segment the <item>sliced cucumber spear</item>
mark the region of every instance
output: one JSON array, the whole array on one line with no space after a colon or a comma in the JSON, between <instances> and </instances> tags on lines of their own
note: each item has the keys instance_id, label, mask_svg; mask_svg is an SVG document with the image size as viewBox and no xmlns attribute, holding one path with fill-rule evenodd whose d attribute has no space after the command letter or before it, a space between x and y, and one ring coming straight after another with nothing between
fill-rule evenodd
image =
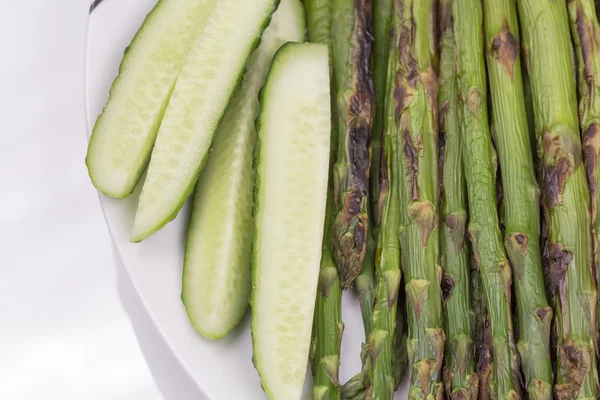
<instances>
[{"instance_id":1,"label":"sliced cucumber spear","mask_svg":"<svg viewBox=\"0 0 600 400\"><path fill-rule=\"evenodd\" d=\"M190 51L176 84L157 136L146 178L139 201L131 241L137 242L154 233L175 217L192 191L201 170L206 160L213 137L234 91L241 80L246 63L253 49L258 45L261 35L280 0L220 0L202 33Z\"/></svg>"},{"instance_id":2,"label":"sliced cucumber spear","mask_svg":"<svg viewBox=\"0 0 600 400\"><path fill-rule=\"evenodd\" d=\"M265 80L271 60L278 49L288 41L303 42L305 31L304 10L299 0L282 0L262 38L259 46L249 61L242 85L233 98L215 136L211 153L196 186L186 247L183 274L182 298L191 322L200 334L210 339L221 338L237 325L247 309L251 286L250 268L253 233L252 198L254 185L253 152L256 141L255 120L259 111L258 93Z\"/></svg>"},{"instance_id":3,"label":"sliced cucumber spear","mask_svg":"<svg viewBox=\"0 0 600 400\"><path fill-rule=\"evenodd\" d=\"M252 278L253 288L251 299L252 315L252 330L255 365L261 377L264 389L271 399L300 399L308 360L316 292L318 283L327 193L331 118L328 51L325 44L287 44L277 53L270 70L266 84L261 93L261 112L257 123L258 139L256 152L257 184L255 191L255 235Z\"/></svg>"},{"instance_id":4,"label":"sliced cucumber spear","mask_svg":"<svg viewBox=\"0 0 600 400\"><path fill-rule=\"evenodd\" d=\"M90 140L86 161L92 182L99 191L109 196L121 198L128 196L134 189L148 163L157 132L175 83L189 51L208 20L218 0L160 0L147 17L125 54L120 67L119 74L112 85L109 98L102 113L97 120Z\"/></svg>"}]
</instances>

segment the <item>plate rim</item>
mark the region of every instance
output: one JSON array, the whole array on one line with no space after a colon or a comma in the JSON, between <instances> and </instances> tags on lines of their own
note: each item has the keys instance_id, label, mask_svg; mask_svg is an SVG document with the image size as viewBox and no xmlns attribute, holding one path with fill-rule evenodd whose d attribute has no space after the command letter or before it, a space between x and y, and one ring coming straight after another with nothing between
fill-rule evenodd
<instances>
[{"instance_id":1,"label":"plate rim","mask_svg":"<svg viewBox=\"0 0 600 400\"><path fill-rule=\"evenodd\" d=\"M217 400L204 389L195 377L196 376L189 365L183 358L167 334L150 308L146 299L139 287L138 282L133 277L122 252L121 246L115 237L113 224L107 214L106 209L106 197L94 187L99 200L100 206L103 216L115 253L116 257L118 257L117 268L122 268L125 272L144 310L151 320L161 339L195 387L206 400ZM87 84L88 72L88 65L90 46L89 41L90 25L91 17L94 11L104 0L89 0L90 5L86 23L83 68L83 104L84 108L86 144L88 144L93 130L92 117L89 112L89 88ZM159 391L164 398L164 394L159 390ZM86 166L86 173L89 175ZM161 0L152 0L157 2Z\"/></svg>"}]
</instances>

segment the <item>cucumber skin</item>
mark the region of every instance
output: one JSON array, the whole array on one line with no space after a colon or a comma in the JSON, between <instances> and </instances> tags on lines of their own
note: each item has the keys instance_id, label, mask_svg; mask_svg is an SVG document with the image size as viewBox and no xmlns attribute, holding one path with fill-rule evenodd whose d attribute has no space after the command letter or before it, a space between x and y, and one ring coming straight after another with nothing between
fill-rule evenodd
<instances>
[{"instance_id":1,"label":"cucumber skin","mask_svg":"<svg viewBox=\"0 0 600 400\"><path fill-rule=\"evenodd\" d=\"M265 101L267 84L275 70L280 57L286 52L301 44L289 42L283 45L277 52L274 57L269 71L265 80L265 84L259 92L260 105L261 105L259 116L256 121L257 140L254 152L253 164L253 168L256 174L253 199L254 199L253 219L256 220L256 215L260 206L259 197L260 177L258 173L258 168L261 157L260 153L261 143L261 138L260 133L262 121L261 120L263 105ZM253 242L252 249L252 291L250 299L250 306L253 311L255 308L255 292L257 287L256 264L257 266L256 249L256 241ZM252 361L261 379L261 385L264 391L270 399L274 399L270 390L265 384L260 369L260 361L257 360L256 353L253 351ZM256 348L256 340L253 327L251 324L251 331L253 350ZM311 46L328 46L318 44L310 43Z\"/></svg>"},{"instance_id":2,"label":"cucumber skin","mask_svg":"<svg viewBox=\"0 0 600 400\"><path fill-rule=\"evenodd\" d=\"M109 197L118 198L126 198L134 191L149 163L153 145L170 98L176 83L178 74L171 84L170 89L163 102L153 124L150 134L153 138L149 140L152 144L144 151L140 154L147 153L143 156L143 160L138 169L133 175L134 177L132 182L120 191L114 191L104 188L96 182L94 168L90 159L90 153L93 149L97 138L97 129L104 118L104 114L116 88L125 71L126 64L130 61L127 57L131 49L136 43L143 31L147 23L151 23L156 13L160 11L161 6L164 6L167 0L159 0L153 8L146 16L142 24L130 43L124 50L123 57L118 69L118 73L113 82L109 91L109 95L101 113L98 116L91 133L85 162L88 170L88 174L95 188L103 194ZM207 3L213 2L209 13L213 12L218 0L208 0ZM203 26L198 30L194 36L198 36L201 32ZM193 46L195 39L190 42L189 47ZM185 59L181 64L180 71L184 64Z\"/></svg>"},{"instance_id":3,"label":"cucumber skin","mask_svg":"<svg viewBox=\"0 0 600 400\"><path fill-rule=\"evenodd\" d=\"M148 231L141 234L131 236L130 242L137 243L157 232L170 222L175 219L188 198L192 193L198 178L207 161L210 151L207 151L194 174L197 178L191 181L180 200L175 206L171 213L153 228ZM271 17L267 17L263 25L259 29L260 34L251 46L248 56L235 84L229 96L229 100L240 87L246 69L246 65L252 54L256 49L260 43L260 39L264 31L268 26L271 20ZM227 107L226 107L220 117L212 134L214 136L225 114ZM278 7L280 0L273 0L273 13Z\"/></svg>"},{"instance_id":4,"label":"cucumber skin","mask_svg":"<svg viewBox=\"0 0 600 400\"><path fill-rule=\"evenodd\" d=\"M103 194L110 197L119 198L126 198L133 192L150 160L151 151L147 152L143 162L144 166L141 173L136 173L137 177L135 184L127 190L119 193L104 190L97 185L96 185L92 170L91 163L89 159L89 153L93 145L94 134L100 120L102 119L109 100L112 98L114 86L117 81L122 75L124 71L124 62L131 48L136 41L146 23L148 22L163 3L163 0L159 0L152 10L147 14L141 26L130 43L125 49L123 54L123 58L119 66L118 73L109 90L109 95L101 113L97 118L88 144L88 150L86 156L86 165L88 170L88 174L95 188ZM160 116L159 118L161 121L165 111L171 94L175 84L174 81L166 102L161 108ZM158 123L155 130L154 135L157 133L160 123Z\"/></svg>"},{"instance_id":5,"label":"cucumber skin","mask_svg":"<svg viewBox=\"0 0 600 400\"><path fill-rule=\"evenodd\" d=\"M235 236L246 236L248 240L238 240L237 244L243 247L242 252L247 252L247 258L245 262L240 262L236 265L216 265L212 268L229 268L236 269L239 273L244 274L247 267L248 272L248 278L245 291L237 294L245 298L245 307L239 309L235 315L229 320L225 329L221 331L210 331L204 328L200 322L195 320L187 303L194 301L192 297L186 302L186 271L192 267L188 264L188 260L194 250L189 250L189 246L202 246L202 242L197 240L191 243L194 235L194 213L199 212L196 207L210 206L199 201L200 184L212 183L203 181L203 176L201 175L196 186L192 214L188 231L188 237L185 250L182 285L182 300L186 307L187 314L190 321L198 333L204 337L211 340L217 340L226 336L232 329L236 327L243 318L248 307L251 288L250 268L251 260L251 252L254 223L252 216L252 211L253 207L252 203L248 204L249 211L247 215L238 216L231 224L233 232L239 232ZM291 9L288 12L289 17L294 13L294 18L298 18L297 24L302 34L298 36L304 35L305 29L305 25L304 9L299 0L281 0L278 12L284 3ZM250 179L242 183L243 187L241 192L242 196L237 196L243 198L248 189L251 199L254 188L254 179L256 174L254 168L251 166ZM219 127L215 139L215 145L212 152L207 161L207 169L211 162L211 157L222 153L230 148L235 146L226 146L224 142L223 147L229 147L228 149L224 149L220 152L216 150L217 146L218 135L227 133L229 132L221 132L221 127ZM253 132L246 132L246 136L253 136L246 139L253 152L255 147L256 137L256 130ZM282 24L290 23L288 18L281 17L278 22ZM273 32L274 40L281 41L282 37ZM237 132L231 135L239 140L241 134ZM253 154L248 155L243 155L244 158L248 157L251 165ZM240 115L235 112L231 114L234 120L240 120L233 117ZM225 112L225 118L229 117L229 110ZM263 35L269 33L270 26L265 31ZM273 22L277 18L276 11L272 20ZM244 89L242 82L242 87L238 89L238 93ZM237 104L232 102L229 106L233 106ZM217 174L212 175L214 181ZM257 62L254 67L260 67ZM263 81L263 86L266 79L266 75ZM258 115L254 115L254 121ZM212 251L212 249L207 249L207 251ZM237 95L238 94L234 94L234 99ZM218 182L212 182L213 185ZM258 99L258 91L256 94Z\"/></svg>"}]
</instances>

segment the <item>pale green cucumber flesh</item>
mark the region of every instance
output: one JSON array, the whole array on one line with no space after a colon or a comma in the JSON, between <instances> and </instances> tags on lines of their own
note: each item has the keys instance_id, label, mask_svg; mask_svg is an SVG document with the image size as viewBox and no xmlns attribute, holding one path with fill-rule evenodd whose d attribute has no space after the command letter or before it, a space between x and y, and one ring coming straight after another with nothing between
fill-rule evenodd
<instances>
[{"instance_id":1,"label":"pale green cucumber flesh","mask_svg":"<svg viewBox=\"0 0 600 400\"><path fill-rule=\"evenodd\" d=\"M327 193L331 119L329 84L329 62L327 46L316 44L286 44L276 55L261 95L261 112L257 123L258 135L256 154L257 183L255 190L255 235L252 278L253 288L251 296L254 361L262 380L263 387L271 399L300 399L307 366L320 261Z\"/></svg>"},{"instance_id":2,"label":"pale green cucumber flesh","mask_svg":"<svg viewBox=\"0 0 600 400\"><path fill-rule=\"evenodd\" d=\"M125 53L118 75L111 88L109 98L93 129L86 158L90 178L97 189L108 196L123 198L131 194L147 166L158 129L177 78L189 51L215 7L217 0L160 0L148 16Z\"/></svg>"},{"instance_id":3,"label":"pale green cucumber flesh","mask_svg":"<svg viewBox=\"0 0 600 400\"><path fill-rule=\"evenodd\" d=\"M205 337L211 339L221 339L238 324L248 307L251 287L250 264L254 225L252 216L254 179L252 160L256 137L255 120L259 111L258 93L264 82L270 64L276 51L286 42L303 42L305 32L304 11L299 0L282 0L268 27L263 33L259 47L254 51L248 63L242 85L234 95L216 133L209 157L197 183L193 199L193 206L186 245L182 286L182 298L189 317L196 330Z\"/></svg>"},{"instance_id":4,"label":"pale green cucumber flesh","mask_svg":"<svg viewBox=\"0 0 600 400\"><path fill-rule=\"evenodd\" d=\"M205 162L213 137L230 99L242 77L245 65L252 51L258 44L261 35L278 4L278 0L220 0L201 34L190 51L177 81L158 133L140 198L130 241L137 242L154 233L175 217L190 194Z\"/></svg>"}]
</instances>

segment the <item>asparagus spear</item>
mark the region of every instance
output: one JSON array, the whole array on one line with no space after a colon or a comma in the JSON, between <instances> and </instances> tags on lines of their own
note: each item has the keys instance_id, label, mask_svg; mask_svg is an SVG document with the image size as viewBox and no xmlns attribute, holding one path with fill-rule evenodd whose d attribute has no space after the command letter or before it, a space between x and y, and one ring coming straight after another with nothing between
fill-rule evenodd
<instances>
[{"instance_id":1,"label":"asparagus spear","mask_svg":"<svg viewBox=\"0 0 600 400\"><path fill-rule=\"evenodd\" d=\"M341 391L339 379L340 355L341 340L344 326L341 317L341 286L336 265L333 259L331 240L332 231L336 213L333 192L333 165L335 161L335 146L332 141L330 156L330 166L329 187L327 200L319 281L315 307L315 314L313 326L313 347L312 362L313 380L312 399L317 400L339 400ZM326 44L331 47L331 25L330 0L305 0L309 40L312 42ZM338 136L333 128L336 121L332 116L332 140ZM332 81L331 93L335 93Z\"/></svg>"},{"instance_id":2,"label":"asparagus spear","mask_svg":"<svg viewBox=\"0 0 600 400\"><path fill-rule=\"evenodd\" d=\"M452 0L441 0L439 4L440 50L439 108L440 116L440 165L442 181L441 207L440 214L442 227L441 238L441 256L443 272L442 287L442 295L445 306L446 320L445 328L448 339L445 355L444 370L444 383L447 395L452 399L467 399L476 398L478 390L478 377L475 372L473 340L471 334L471 323L472 319L470 285L470 271L468 246L466 242L467 206L466 186L462 164L462 152L458 114L458 88L454 47L454 36L452 22Z\"/></svg>"},{"instance_id":3,"label":"asparagus spear","mask_svg":"<svg viewBox=\"0 0 600 400\"><path fill-rule=\"evenodd\" d=\"M486 383L488 379L490 370L489 366L491 361L491 350L489 341L490 337L489 332L489 319L485 301L484 290L479 265L473 256L474 251L469 250L470 277L471 309L473 317L471 323L471 336L475 345L474 352L474 359L476 363L476 369L479 388L487 387ZM459 97L459 122L462 121L462 103ZM461 122L461 131L464 124ZM472 250L472 243L470 247ZM483 371L483 374L479 373Z\"/></svg>"},{"instance_id":4,"label":"asparagus spear","mask_svg":"<svg viewBox=\"0 0 600 400\"><path fill-rule=\"evenodd\" d=\"M370 219L373 229L378 226L380 217L379 198L379 184L381 149L381 143L383 135L385 115L384 108L386 89L389 52L391 35L390 36L392 13L393 0L373 0L372 12L373 18L374 50L373 65L373 78L375 97L375 111L371 141L372 155L372 165L370 179L372 209L372 215L376 217Z\"/></svg>"},{"instance_id":5,"label":"asparagus spear","mask_svg":"<svg viewBox=\"0 0 600 400\"><path fill-rule=\"evenodd\" d=\"M393 359L393 344L396 321L398 291L400 283L400 248L398 232L399 222L397 216L399 212L399 195L398 191L400 182L399 167L399 161L397 155L398 143L394 120L394 113L393 96L394 88L393 84L387 84L385 111L384 142L381 161L382 165L380 180L380 196L379 200L382 211L381 227L378 239L376 258L376 280L375 297L372 316L373 320L372 329L367 341L367 356L364 360L360 386L365 389L364 399L388 400L393 398L394 386L394 377L392 365ZM396 72L396 57L390 54L388 61L388 77L394 78ZM397 45L392 46L397 57ZM349 384L349 389L359 386ZM393 78L387 81L393 83ZM397 40L392 39L392 44Z\"/></svg>"},{"instance_id":6,"label":"asparagus spear","mask_svg":"<svg viewBox=\"0 0 600 400\"><path fill-rule=\"evenodd\" d=\"M363 267L360 273L355 279L355 285L359 298L365 336L365 343L362 345L361 358L363 365L369 357L369 351L368 340L372 330L375 283L374 270L376 246L377 244L370 230L367 246L367 253L363 263ZM342 389L341 394L343 400L357 399L364 399L365 390L363 370L347 382ZM369 219L371 222L373 216L369 208Z\"/></svg>"},{"instance_id":7,"label":"asparagus spear","mask_svg":"<svg viewBox=\"0 0 600 400\"><path fill-rule=\"evenodd\" d=\"M359 295L366 339L371 334L374 280L373 273L374 254L376 243L368 223L377 219L368 216L368 195L370 160L369 147L374 101L370 61L372 47L371 18L371 0L363 0L350 2L341 0L331 0L333 19L333 50L335 82L340 89L337 94L338 128L338 160L334 167L335 194L338 212L334 227L333 238L334 254L343 287L347 288L354 282ZM364 393L362 386L362 375L358 374L352 381L346 391L356 392L360 388L360 393Z\"/></svg>"},{"instance_id":8,"label":"asparagus spear","mask_svg":"<svg viewBox=\"0 0 600 400\"><path fill-rule=\"evenodd\" d=\"M388 57L390 41L390 28L392 0L372 0L372 21L374 38L373 55L373 74L375 109L373 116L373 128L371 138L371 155L372 161L370 171L370 203L368 219L371 227L368 234L367 251L360 274L355 279L355 283L359 296L366 338L368 338L371 330L373 301L375 283L374 278L374 261L378 230L380 219L379 200L380 184L379 186L381 149L381 138L383 131L384 109L383 105L385 97Z\"/></svg>"},{"instance_id":9,"label":"asparagus spear","mask_svg":"<svg viewBox=\"0 0 600 400\"><path fill-rule=\"evenodd\" d=\"M362 371L350 379L342 388L342 392L341 396L342 400L365 400L365 389L364 384L363 373Z\"/></svg>"},{"instance_id":10,"label":"asparagus spear","mask_svg":"<svg viewBox=\"0 0 600 400\"><path fill-rule=\"evenodd\" d=\"M359 296L359 300L364 328L365 334L365 338L368 338L370 334L372 326L372 316L375 284L374 277L374 269L376 246L376 242L371 232L369 235L367 246L367 253L363 263L363 268L360 274L355 279L355 286ZM372 215L369 211L369 220L372 221Z\"/></svg>"},{"instance_id":11,"label":"asparagus spear","mask_svg":"<svg viewBox=\"0 0 600 400\"><path fill-rule=\"evenodd\" d=\"M319 283L316 300L313 330L313 342L314 352L312 358L313 381L312 398L315 400L340 399L340 387L339 376L341 340L344 327L341 317L341 287L336 266L333 260L330 244L330 236L324 236L322 255L320 267ZM333 202L332 187L328 194L324 234L330 234L335 216L333 210Z\"/></svg>"},{"instance_id":12,"label":"asparagus spear","mask_svg":"<svg viewBox=\"0 0 600 400\"><path fill-rule=\"evenodd\" d=\"M306 12L308 36L309 41L315 43L327 44L329 47L329 52L330 64L332 61L332 22L331 16L332 8L332 0L303 0ZM331 70L332 74L330 82L332 107L331 108L332 120L330 160L332 164L335 163L337 151L337 114L336 89L333 74L333 67Z\"/></svg>"},{"instance_id":13,"label":"asparagus spear","mask_svg":"<svg viewBox=\"0 0 600 400\"><path fill-rule=\"evenodd\" d=\"M400 282L398 222L396 216L398 212L398 162L395 156L397 148L397 136L394 123L393 86L396 69L394 50L398 50L394 41L392 32L388 41L387 72L388 76L386 80L383 119L383 144L381 155L380 191L378 192L381 221L381 231L378 237L375 267L377 281L372 315L373 321L371 330L365 326L367 341L363 354L363 370L344 385L342 389L342 398L346 400L368 399L372 398L391 399L404 373L406 364L406 336L404 330L404 308L399 311L397 304ZM370 263L365 262L365 268L355 282L360 293L360 279ZM363 310L363 320L367 315ZM396 318L400 320L396 326Z\"/></svg>"},{"instance_id":14,"label":"asparagus spear","mask_svg":"<svg viewBox=\"0 0 600 400\"><path fill-rule=\"evenodd\" d=\"M374 43L373 54L373 76L375 99L375 110L371 140L371 154L372 160L370 172L370 198L371 206L369 210L369 221L371 226L367 248L367 257L363 264L363 270L355 280L355 284L359 294L365 330L365 338L369 337L372 324L372 316L375 285L374 276L374 267L376 247L381 215L381 211L379 203L380 191L380 168L387 168L381 162L382 147L381 143L384 133L386 84L387 80L389 53L391 38L390 34L393 0L373 0L372 5ZM393 371L397 375L401 375L402 363L398 362ZM401 345L399 339L396 345Z\"/></svg>"},{"instance_id":15,"label":"asparagus spear","mask_svg":"<svg viewBox=\"0 0 600 400\"><path fill-rule=\"evenodd\" d=\"M406 298L404 288L399 284L395 326L393 333L391 363L391 375L394 391L398 388L405 374L408 358L406 345L407 341L406 316ZM341 397L345 400L360 400L365 399L366 387L369 383L368 371L373 373L370 355L371 346L368 339L362 351L363 370L348 381L342 388ZM368 303L362 299L367 297L373 306L374 287L373 283L368 287L372 290L365 295L361 293L359 280L369 267L366 258L363 270L355 282L361 298L361 305L365 327L366 338L376 341L388 340L387 336L381 340L370 336L372 322L367 323L365 319L369 316L373 319L373 312L365 312L364 305ZM387 321L388 315L382 316L378 311L376 322L382 331L389 329L391 322ZM388 356L379 360L385 368L387 386L388 367L386 363L389 361ZM377 302L376 307L381 310L385 303L384 299ZM387 194L388 189L387 182L382 186ZM388 292L380 291L384 296L389 297ZM388 314L392 310L384 309ZM387 177L387 172L380 176ZM381 284L387 281L382 279ZM377 350L377 345L372 348ZM386 347L390 344L385 342Z\"/></svg>"},{"instance_id":16,"label":"asparagus spear","mask_svg":"<svg viewBox=\"0 0 600 400\"><path fill-rule=\"evenodd\" d=\"M480 271L480 267L474 256L473 242L468 241L467 245L469 249L468 253L469 269L469 287L471 299L470 305L472 318L470 322L471 328L471 334L474 344L474 360L476 364L477 382L480 389L485 386L489 376L490 370L491 355L489 327L489 320L487 310L483 284ZM459 90L457 93L457 116L459 128L459 140L462 141L464 136L461 130L465 129L465 125L463 109L465 105ZM464 176L464 149L461 145L461 166L463 169L463 176L466 190L466 179ZM457 86L459 82L457 69ZM457 91L461 88L457 87ZM480 374L483 370L484 374Z\"/></svg>"},{"instance_id":17,"label":"asparagus spear","mask_svg":"<svg viewBox=\"0 0 600 400\"><path fill-rule=\"evenodd\" d=\"M593 234L592 239L593 243L594 267L596 282L600 282L600 218L598 214L600 207L600 192L598 188L600 184L600 125L600 25L597 18L597 11L592 0L569 0L568 8L571 24L571 29L577 62L577 69L579 100L579 114L583 145L583 152L586 172L591 195L591 203ZM596 326L595 337L596 353L598 356L598 333L600 329L600 299L597 295L596 308Z\"/></svg>"},{"instance_id":18,"label":"asparagus spear","mask_svg":"<svg viewBox=\"0 0 600 400\"><path fill-rule=\"evenodd\" d=\"M438 111L437 44L436 30L429 23L435 19L437 2L433 0L402 0L397 2L399 68L396 77L394 101L397 115L398 155L402 179L399 190L400 204L400 241L402 249L402 263L405 279L405 286L408 303L408 347L411 382L409 397L415 399L437 398L442 393L441 374L444 351L445 334L442 325L442 305L440 289L441 270L439 266L438 179Z\"/></svg>"},{"instance_id":19,"label":"asparagus spear","mask_svg":"<svg viewBox=\"0 0 600 400\"><path fill-rule=\"evenodd\" d=\"M520 397L518 358L515 347L510 308L511 300L511 267L506 257L499 226L495 188L496 183L494 154L488 122L485 67L484 62L482 34L482 11L480 2L465 0L453 0L454 29L459 68L459 96L463 98L462 115L464 124L461 133L464 152L463 157L467 187L470 218L469 227L469 236L473 246L475 261L479 266L489 318L487 338L491 344L491 358L488 363L483 363L480 373L481 397L503 399Z\"/></svg>"},{"instance_id":20,"label":"asparagus spear","mask_svg":"<svg viewBox=\"0 0 600 400\"><path fill-rule=\"evenodd\" d=\"M361 358L363 365L368 362L370 349L368 342L372 330L373 316L374 294L375 288L374 273L375 255L377 243L370 232L366 256L363 264L363 268L360 274L355 279L355 286L358 293L365 335L365 342L362 347ZM364 370L362 370L349 380L341 389L341 398L345 400L360 400L364 399L366 390ZM373 217L369 209L369 218Z\"/></svg>"},{"instance_id":21,"label":"asparagus spear","mask_svg":"<svg viewBox=\"0 0 600 400\"><path fill-rule=\"evenodd\" d=\"M552 389L553 377L550 354L550 326L552 318L552 311L546 299L540 249L539 190L535 176L535 169L531 150L521 71L517 13L515 0L483 0L487 67L489 76L495 141L501 168L505 222L504 244L513 269L513 279L516 295L520 335L517 347L521 360L528 393L532 399L552 399Z\"/></svg>"},{"instance_id":22,"label":"asparagus spear","mask_svg":"<svg viewBox=\"0 0 600 400\"><path fill-rule=\"evenodd\" d=\"M469 274L470 278L471 306L472 317L473 316L471 323L471 336L475 344L475 361L480 360L482 350L486 345L483 341L483 333L487 318L487 313L480 271L479 266L475 261L472 250L469 254L470 273ZM475 369L478 371L481 369L477 368ZM479 382L480 388L481 386L481 382Z\"/></svg>"},{"instance_id":23,"label":"asparagus spear","mask_svg":"<svg viewBox=\"0 0 600 400\"><path fill-rule=\"evenodd\" d=\"M371 18L371 0L332 0L332 30L334 71L337 90L338 133L338 147L337 160L334 169L334 182L337 211L333 232L333 255L337 265L343 288L348 288L361 271L367 247L369 224L367 211L368 201L370 159L369 146L374 98L370 65L372 45Z\"/></svg>"},{"instance_id":24,"label":"asparagus spear","mask_svg":"<svg viewBox=\"0 0 600 400\"><path fill-rule=\"evenodd\" d=\"M529 74L528 74L526 69L522 71L522 75L523 93L524 97L525 107L527 118L527 123L529 131L529 135L530 147L534 150L536 146L535 131L535 126L533 110L533 102L531 90L531 86ZM534 156L534 164L537 164L537 155L534 151L533 158Z\"/></svg>"},{"instance_id":25,"label":"asparagus spear","mask_svg":"<svg viewBox=\"0 0 600 400\"><path fill-rule=\"evenodd\" d=\"M571 58L565 55L571 54L571 48L566 3L547 0L519 0L518 4L527 64L530 73L533 98L543 206L547 222L549 268L547 284L554 298L557 362L555 394L558 399L595 398L598 393L598 381L595 352L594 352L596 292L593 271L589 189L586 182L585 167L582 159L580 138L578 132L577 103Z\"/></svg>"},{"instance_id":26,"label":"asparagus spear","mask_svg":"<svg viewBox=\"0 0 600 400\"><path fill-rule=\"evenodd\" d=\"M396 318L396 323L393 342L392 365L392 369L394 385L394 390L397 390L401 383L407 371L408 361L408 351L407 346L408 334L408 330L406 310L406 294L403 282L401 281L398 293L397 309Z\"/></svg>"},{"instance_id":27,"label":"asparagus spear","mask_svg":"<svg viewBox=\"0 0 600 400\"><path fill-rule=\"evenodd\" d=\"M331 30L332 26L331 13L331 4L332 0L303 0L306 12L308 34L308 38L310 42L326 44L331 45Z\"/></svg>"}]
</instances>

